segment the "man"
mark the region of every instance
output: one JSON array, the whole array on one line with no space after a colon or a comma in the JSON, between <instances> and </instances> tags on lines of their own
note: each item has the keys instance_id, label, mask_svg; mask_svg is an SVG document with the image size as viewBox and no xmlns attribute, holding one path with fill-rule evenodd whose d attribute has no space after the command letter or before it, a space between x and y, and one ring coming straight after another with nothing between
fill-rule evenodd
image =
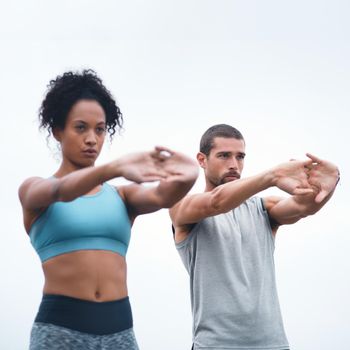
<instances>
[{"instance_id":1,"label":"man","mask_svg":"<svg viewBox=\"0 0 350 350\"><path fill-rule=\"evenodd\" d=\"M315 213L329 200L339 179L339 172L336 166L307 153L308 160L286 162L252 177L240 179L244 164L245 150L245 142L240 132L231 126L220 123L208 129L202 137L197 160L204 170L206 185L204 193L187 196L170 209L170 214L174 228L176 246L183 262L190 276L191 299L193 318L193 350L209 349L214 350L226 349L245 350L284 350L289 348L282 321L276 288L273 256L275 235L279 226L296 222L302 218ZM274 196L262 198L253 196L273 185L290 194L287 199Z\"/></svg>"}]
</instances>

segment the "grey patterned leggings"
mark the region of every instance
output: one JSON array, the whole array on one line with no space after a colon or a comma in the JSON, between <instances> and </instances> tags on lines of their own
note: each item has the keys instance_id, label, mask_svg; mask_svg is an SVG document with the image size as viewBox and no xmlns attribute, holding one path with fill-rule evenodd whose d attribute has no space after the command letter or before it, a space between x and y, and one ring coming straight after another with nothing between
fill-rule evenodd
<instances>
[{"instance_id":1,"label":"grey patterned leggings","mask_svg":"<svg viewBox=\"0 0 350 350\"><path fill-rule=\"evenodd\" d=\"M46 323L35 322L32 327L29 350L139 350L134 333L132 328L112 334L104 335L95 335L72 330L67 328Z\"/></svg>"}]
</instances>

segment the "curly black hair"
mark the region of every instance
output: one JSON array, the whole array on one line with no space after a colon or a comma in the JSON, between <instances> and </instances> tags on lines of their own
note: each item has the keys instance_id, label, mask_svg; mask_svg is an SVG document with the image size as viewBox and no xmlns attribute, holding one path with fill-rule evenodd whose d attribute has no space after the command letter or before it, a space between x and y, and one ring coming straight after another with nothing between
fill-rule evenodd
<instances>
[{"instance_id":1,"label":"curly black hair","mask_svg":"<svg viewBox=\"0 0 350 350\"><path fill-rule=\"evenodd\" d=\"M47 87L48 89L45 97L39 110L40 129L47 129L50 137L54 128L64 129L68 113L76 102L82 99L94 100L98 102L104 110L106 117L106 125L111 141L117 129L122 129L123 117L121 112L110 92L106 88L103 84L101 79L97 75L95 71L88 69L81 72L82 73L69 71L53 80L51 80Z\"/></svg>"}]
</instances>

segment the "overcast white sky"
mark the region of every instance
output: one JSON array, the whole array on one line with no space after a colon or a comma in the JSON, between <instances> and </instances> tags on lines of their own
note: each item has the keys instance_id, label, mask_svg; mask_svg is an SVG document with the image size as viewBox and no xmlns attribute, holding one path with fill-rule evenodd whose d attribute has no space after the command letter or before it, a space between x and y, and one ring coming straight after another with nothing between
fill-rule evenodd
<instances>
[{"instance_id":1,"label":"overcast white sky","mask_svg":"<svg viewBox=\"0 0 350 350\"><path fill-rule=\"evenodd\" d=\"M277 238L275 255L279 293L286 331L293 350L347 350L350 342L350 288L348 179L349 175L350 47L349 2L345 0L243 1L182 1L139 1L43 0L39 1L2 1L0 14L1 118L0 156L2 161L1 250L0 349L19 350L27 348L30 329L40 301L43 279L39 261L23 229L20 206L17 197L17 188L25 178L33 175L50 176L59 165L46 145L45 136L37 131L37 112L49 80L69 69L94 68L120 103L125 120L125 132L114 140L113 146L106 145L100 161L104 162L131 151L149 149L158 143L184 152L195 157L200 136L211 125L224 122L237 127L245 137L248 146L244 176L251 175L290 158L301 158L308 150L339 165L342 175L341 183L331 201L318 214L292 226L281 228ZM128 257L128 281L137 338L142 350L181 350L191 348L191 319L188 277L174 247L167 212L163 211L138 218L134 226ZM202 176L193 191L203 191Z\"/></svg>"}]
</instances>

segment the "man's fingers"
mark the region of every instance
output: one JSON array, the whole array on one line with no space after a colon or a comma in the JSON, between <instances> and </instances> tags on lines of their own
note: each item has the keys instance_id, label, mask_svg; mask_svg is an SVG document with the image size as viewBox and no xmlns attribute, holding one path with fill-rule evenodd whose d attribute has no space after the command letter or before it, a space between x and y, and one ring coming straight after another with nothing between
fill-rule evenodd
<instances>
[{"instance_id":1,"label":"man's fingers","mask_svg":"<svg viewBox=\"0 0 350 350\"><path fill-rule=\"evenodd\" d=\"M310 188L296 188L293 192L294 195L304 195L314 193L314 191Z\"/></svg>"},{"instance_id":2,"label":"man's fingers","mask_svg":"<svg viewBox=\"0 0 350 350\"><path fill-rule=\"evenodd\" d=\"M325 199L328 194L327 192L323 190L324 191L322 191L316 196L315 201L316 203L320 203Z\"/></svg>"},{"instance_id":3,"label":"man's fingers","mask_svg":"<svg viewBox=\"0 0 350 350\"><path fill-rule=\"evenodd\" d=\"M314 163L316 163L320 164L322 161L321 159L316 156L309 153L306 153L306 156L310 158Z\"/></svg>"},{"instance_id":4,"label":"man's fingers","mask_svg":"<svg viewBox=\"0 0 350 350\"><path fill-rule=\"evenodd\" d=\"M313 161L312 159L309 159L302 161L302 163L305 168L309 168L312 167Z\"/></svg>"}]
</instances>

